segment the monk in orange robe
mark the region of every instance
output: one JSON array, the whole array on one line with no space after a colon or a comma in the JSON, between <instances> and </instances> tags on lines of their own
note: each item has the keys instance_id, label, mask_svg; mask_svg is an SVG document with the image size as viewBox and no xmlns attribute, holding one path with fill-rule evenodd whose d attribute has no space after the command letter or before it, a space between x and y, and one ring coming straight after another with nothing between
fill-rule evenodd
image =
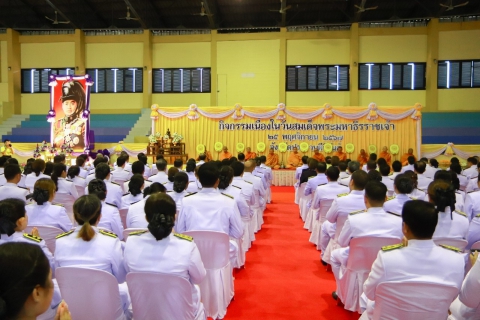
<instances>
[{"instance_id":1,"label":"monk in orange robe","mask_svg":"<svg viewBox=\"0 0 480 320\"><path fill-rule=\"evenodd\" d=\"M313 158L320 162L326 162L325 159L324 155L321 153L320 153L318 148L315 148L314 153L315 154L311 157Z\"/></svg>"},{"instance_id":2,"label":"monk in orange robe","mask_svg":"<svg viewBox=\"0 0 480 320\"><path fill-rule=\"evenodd\" d=\"M298 153L298 150L295 146L290 154L287 161L287 165L285 167L288 169L294 169L302 165L302 161L301 160L302 156Z\"/></svg>"},{"instance_id":3,"label":"monk in orange robe","mask_svg":"<svg viewBox=\"0 0 480 320\"><path fill-rule=\"evenodd\" d=\"M413 154L413 150L414 149L410 148L409 147L408 152L403 155L402 154L401 161L402 165L404 166L408 164L408 157L410 156L414 156L416 162L416 158Z\"/></svg>"},{"instance_id":4,"label":"monk in orange robe","mask_svg":"<svg viewBox=\"0 0 480 320\"><path fill-rule=\"evenodd\" d=\"M365 165L368 161L368 156L363 148L362 150L361 148L360 153L357 158L357 160L360 164L361 166Z\"/></svg>"},{"instance_id":5,"label":"monk in orange robe","mask_svg":"<svg viewBox=\"0 0 480 320\"><path fill-rule=\"evenodd\" d=\"M256 157L256 153L252 152L251 153L251 148L249 147L246 148L245 157L245 161L252 160L250 159L255 159Z\"/></svg>"},{"instance_id":6,"label":"monk in orange robe","mask_svg":"<svg viewBox=\"0 0 480 320\"><path fill-rule=\"evenodd\" d=\"M391 166L391 154L388 153L388 149L385 145L382 149L381 153L379 154L379 158L381 158L385 159L388 165Z\"/></svg>"},{"instance_id":7,"label":"monk in orange robe","mask_svg":"<svg viewBox=\"0 0 480 320\"><path fill-rule=\"evenodd\" d=\"M274 153L274 149L270 149L268 155L267 153L265 165L273 169L279 169L280 167L278 155Z\"/></svg>"},{"instance_id":8,"label":"monk in orange robe","mask_svg":"<svg viewBox=\"0 0 480 320\"><path fill-rule=\"evenodd\" d=\"M229 159L233 156L232 155L229 151L228 153L228 148L225 146L224 146L222 151L219 156L219 160L221 161L225 159Z\"/></svg>"},{"instance_id":9,"label":"monk in orange robe","mask_svg":"<svg viewBox=\"0 0 480 320\"><path fill-rule=\"evenodd\" d=\"M204 145L205 149L204 153L203 153L206 157L204 161L207 162L212 161L213 159L211 153L208 151L207 150L206 145L205 147ZM197 162L200 161L200 156L198 156L196 160Z\"/></svg>"},{"instance_id":10,"label":"monk in orange robe","mask_svg":"<svg viewBox=\"0 0 480 320\"><path fill-rule=\"evenodd\" d=\"M347 154L343 152L343 149L340 145L337 149L337 150L333 155L333 156L337 156L339 159L339 161L346 161L347 157Z\"/></svg>"}]
</instances>

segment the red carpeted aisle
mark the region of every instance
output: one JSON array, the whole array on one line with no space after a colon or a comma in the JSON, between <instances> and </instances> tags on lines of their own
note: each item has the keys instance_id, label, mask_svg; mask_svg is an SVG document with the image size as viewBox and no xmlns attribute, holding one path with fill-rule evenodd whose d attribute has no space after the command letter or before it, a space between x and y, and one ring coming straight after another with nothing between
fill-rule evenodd
<instances>
[{"instance_id":1,"label":"red carpeted aisle","mask_svg":"<svg viewBox=\"0 0 480 320\"><path fill-rule=\"evenodd\" d=\"M247 254L246 268L235 273L235 300L230 304L225 319L320 319L351 320L360 318L357 313L350 313L337 306L331 296L331 292L335 290L335 281L332 273L325 270L319 259L319 253L312 244L308 243L309 232L303 228L303 223L299 216L298 206L294 204L294 194L293 187L272 187L272 203L268 205L264 215L265 222L260 232L256 234L256 240Z\"/></svg>"}]
</instances>

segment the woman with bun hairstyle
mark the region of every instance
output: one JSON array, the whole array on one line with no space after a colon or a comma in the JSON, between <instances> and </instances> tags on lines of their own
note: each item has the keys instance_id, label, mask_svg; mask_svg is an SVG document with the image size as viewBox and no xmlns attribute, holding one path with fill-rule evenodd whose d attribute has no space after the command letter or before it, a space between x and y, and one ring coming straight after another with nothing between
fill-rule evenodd
<instances>
[{"instance_id":1,"label":"woman with bun hairstyle","mask_svg":"<svg viewBox=\"0 0 480 320\"><path fill-rule=\"evenodd\" d=\"M203 305L200 301L199 289L195 285L201 283L205 276L206 272L198 249L192 238L188 236L172 232L175 223L176 207L175 203L172 198L160 192L149 197L145 204L145 212L148 223L148 231L134 233L129 236L126 243L124 253L127 272L151 272L177 275L186 279L191 283L191 291L194 305L187 312L191 315L186 319L207 319L204 313Z\"/></svg>"},{"instance_id":2,"label":"woman with bun hairstyle","mask_svg":"<svg viewBox=\"0 0 480 320\"><path fill-rule=\"evenodd\" d=\"M147 228L148 223L145 217L145 213L144 209L146 200L152 195L159 193L166 193L165 185L161 184L157 182L153 182L149 187L144 188L143 193L144 198L137 202L130 205L128 209L126 220L126 228Z\"/></svg>"},{"instance_id":3,"label":"woman with bun hairstyle","mask_svg":"<svg viewBox=\"0 0 480 320\"><path fill-rule=\"evenodd\" d=\"M54 254L56 267L72 267L96 269L108 272L115 276L119 284L120 295L122 300L123 308L116 316L115 319L122 318L122 311L123 311L127 319L131 319L131 315L128 309L130 302L128 291L125 281L126 275L123 258L123 252L121 243L118 237L113 233L97 228L101 218L101 212L102 204L97 196L89 194L81 197L76 200L73 207L74 215L78 226L68 232L62 234L57 236L55 253Z\"/></svg>"},{"instance_id":4,"label":"woman with bun hairstyle","mask_svg":"<svg viewBox=\"0 0 480 320\"><path fill-rule=\"evenodd\" d=\"M143 199L143 193L142 193L145 186L145 180L142 174L134 174L128 183L128 189L129 193L125 194L122 198L122 208L126 208L130 207L130 205L139 201Z\"/></svg>"},{"instance_id":5,"label":"woman with bun hairstyle","mask_svg":"<svg viewBox=\"0 0 480 320\"><path fill-rule=\"evenodd\" d=\"M423 191L423 190L418 189L418 177L416 173L410 170L406 170L403 174L410 178L413 184L413 189L411 193L409 194L413 199L414 200L422 200L426 201L428 200L427 195L427 190Z\"/></svg>"},{"instance_id":6,"label":"woman with bun hairstyle","mask_svg":"<svg viewBox=\"0 0 480 320\"><path fill-rule=\"evenodd\" d=\"M410 177L404 174L400 174L395 177L394 184L394 193L395 193L394 197L388 198L383 207L386 212L393 213L401 216L402 211L404 203L410 200L414 200L408 195L413 191L413 183Z\"/></svg>"},{"instance_id":7,"label":"woman with bun hairstyle","mask_svg":"<svg viewBox=\"0 0 480 320\"><path fill-rule=\"evenodd\" d=\"M40 178L35 184L33 191L32 198L35 202L25 206L29 221L28 225L37 226L50 226L59 228L65 231L70 230L73 226L72 222L67 214L66 209L61 205L52 205L52 202L55 196L56 190L55 192L56 187L53 181L49 178Z\"/></svg>"},{"instance_id":8,"label":"woman with bun hairstyle","mask_svg":"<svg viewBox=\"0 0 480 320\"><path fill-rule=\"evenodd\" d=\"M180 211L183 198L188 194L187 189L190 183L189 180L188 174L184 172L179 172L175 175L174 179L173 188L173 192L169 193L168 193L176 203L177 213ZM188 164L187 162L187 166L188 168Z\"/></svg>"},{"instance_id":9,"label":"woman with bun hairstyle","mask_svg":"<svg viewBox=\"0 0 480 320\"><path fill-rule=\"evenodd\" d=\"M429 202L435 204L438 214L439 214L438 221L433 238L443 238L466 239L469 226L469 220L465 213L455 210L455 201L456 203L455 189L453 185L447 181L438 179L433 181L428 188L428 192Z\"/></svg>"},{"instance_id":10,"label":"woman with bun hairstyle","mask_svg":"<svg viewBox=\"0 0 480 320\"><path fill-rule=\"evenodd\" d=\"M179 169L175 167L171 167L170 169L169 167L167 174L168 178L168 182L167 182L164 184L167 191L173 191L173 184L175 175L179 172Z\"/></svg>"},{"instance_id":11,"label":"woman with bun hairstyle","mask_svg":"<svg viewBox=\"0 0 480 320\"><path fill-rule=\"evenodd\" d=\"M7 320L19 319L30 320L34 320L41 315L58 320L72 320L67 306L65 302L61 302L58 306L55 317L55 311L49 307L54 304L55 298L55 286L52 280L52 274L48 259L40 247L36 244L17 242L10 242L0 246L0 289L0 320Z\"/></svg>"},{"instance_id":12,"label":"woman with bun hairstyle","mask_svg":"<svg viewBox=\"0 0 480 320\"><path fill-rule=\"evenodd\" d=\"M46 178L50 179L50 176L44 174L45 168L46 165L44 160L40 159L37 159L33 161L31 168L32 168L32 172L27 175L25 181L25 185L32 193L36 181L42 178Z\"/></svg>"},{"instance_id":13,"label":"woman with bun hairstyle","mask_svg":"<svg viewBox=\"0 0 480 320\"><path fill-rule=\"evenodd\" d=\"M86 187L86 179L81 177L80 174L80 167L76 165L75 165L68 167L67 176L67 180L71 181L76 186L78 186L82 188L82 189ZM78 194L78 189L77 192Z\"/></svg>"},{"instance_id":14,"label":"woman with bun hairstyle","mask_svg":"<svg viewBox=\"0 0 480 320\"><path fill-rule=\"evenodd\" d=\"M44 174L50 176L51 176L51 175L53 171L53 163L49 161L45 163L45 169L43 173Z\"/></svg>"},{"instance_id":15,"label":"woman with bun hairstyle","mask_svg":"<svg viewBox=\"0 0 480 320\"><path fill-rule=\"evenodd\" d=\"M440 170L436 172L434 176L434 180L443 180L453 185L455 192L456 201L455 204L455 209L463 212L465 211L464 207L465 201L465 194L464 192L460 190L460 183L457 174L452 171Z\"/></svg>"},{"instance_id":16,"label":"woman with bun hairstyle","mask_svg":"<svg viewBox=\"0 0 480 320\"><path fill-rule=\"evenodd\" d=\"M73 182L66 180L67 174L66 165L62 163L56 163L53 165L53 169L51 177L52 181L56 184L56 193L65 194L71 194L76 200L79 196L77 190Z\"/></svg>"},{"instance_id":17,"label":"woman with bun hairstyle","mask_svg":"<svg viewBox=\"0 0 480 320\"><path fill-rule=\"evenodd\" d=\"M120 240L123 240L123 232L124 228L121 219L119 211L115 206L105 202L106 197L107 193L107 189L106 185L104 181L99 179L93 179L88 186L88 190L89 194L97 197L101 202L102 207L101 210L101 217L97 227L106 229L116 234Z\"/></svg>"}]
</instances>

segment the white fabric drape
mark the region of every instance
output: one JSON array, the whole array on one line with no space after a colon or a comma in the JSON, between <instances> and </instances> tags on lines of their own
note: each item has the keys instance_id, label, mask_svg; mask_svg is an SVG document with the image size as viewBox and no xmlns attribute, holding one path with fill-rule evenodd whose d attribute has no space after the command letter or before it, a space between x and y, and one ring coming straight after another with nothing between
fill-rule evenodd
<instances>
[{"instance_id":1,"label":"white fabric drape","mask_svg":"<svg viewBox=\"0 0 480 320\"><path fill-rule=\"evenodd\" d=\"M422 157L425 157L429 159L437 157L444 153L447 147L447 145L444 146L434 151L428 152L429 153L425 152L421 153Z\"/></svg>"},{"instance_id":2,"label":"white fabric drape","mask_svg":"<svg viewBox=\"0 0 480 320\"><path fill-rule=\"evenodd\" d=\"M141 150L136 150L134 151L127 148L123 145L121 145L119 146L123 149L121 150L127 152L128 155L134 157L138 157L136 156L140 153L145 153L146 155L147 151L146 148ZM115 146L108 149L107 150L109 151L111 155L115 154L115 150L116 146Z\"/></svg>"},{"instance_id":3,"label":"white fabric drape","mask_svg":"<svg viewBox=\"0 0 480 320\"><path fill-rule=\"evenodd\" d=\"M302 120L309 120L320 115L324 112L324 110L326 109L322 108L315 111L308 113L299 113L292 111L288 109L285 109L285 113L288 115L293 117L294 118Z\"/></svg>"},{"instance_id":4,"label":"white fabric drape","mask_svg":"<svg viewBox=\"0 0 480 320\"><path fill-rule=\"evenodd\" d=\"M428 158L428 159L437 157L444 153L447 149L448 147L452 147L451 148L455 154L461 158L466 159L473 156L480 156L480 152L475 152L471 153L463 151L455 146L453 143L446 143L448 144L442 146L435 150L429 152L425 152L421 153L423 158L424 157Z\"/></svg>"}]
</instances>

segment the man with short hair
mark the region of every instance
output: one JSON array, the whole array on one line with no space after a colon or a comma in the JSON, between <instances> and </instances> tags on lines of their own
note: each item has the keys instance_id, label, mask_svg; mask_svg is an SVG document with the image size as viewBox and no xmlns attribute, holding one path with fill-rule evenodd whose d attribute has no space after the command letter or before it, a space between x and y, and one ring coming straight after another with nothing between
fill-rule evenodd
<instances>
[{"instance_id":1,"label":"man with short hair","mask_svg":"<svg viewBox=\"0 0 480 320\"><path fill-rule=\"evenodd\" d=\"M438 169L439 164L437 160L434 158L432 158L428 161L424 175L429 178L432 179L434 178L435 174L438 170L442 170L439 168ZM477 166L475 166L475 171L477 168ZM477 173L478 175L478 172Z\"/></svg>"},{"instance_id":2,"label":"man with short hair","mask_svg":"<svg viewBox=\"0 0 480 320\"><path fill-rule=\"evenodd\" d=\"M131 173L133 178L133 175L138 174L142 175L145 181L144 184L144 188L146 188L150 186L153 182L149 180L148 181L145 175L145 166L143 162L139 160L132 163L132 171ZM129 185L131 178L130 176L130 179L124 182L123 189L126 192L130 191L129 190Z\"/></svg>"},{"instance_id":3,"label":"man with short hair","mask_svg":"<svg viewBox=\"0 0 480 320\"><path fill-rule=\"evenodd\" d=\"M333 156L337 156L340 162L341 161L346 161L347 157L347 155L344 151L343 153L343 148L340 146L338 146L336 152L334 152Z\"/></svg>"},{"instance_id":4,"label":"man with short hair","mask_svg":"<svg viewBox=\"0 0 480 320\"><path fill-rule=\"evenodd\" d=\"M76 159L76 164L80 169L79 177L86 178L88 174L88 170L86 170L85 165L85 158L83 157L78 156Z\"/></svg>"},{"instance_id":5,"label":"man with short hair","mask_svg":"<svg viewBox=\"0 0 480 320\"><path fill-rule=\"evenodd\" d=\"M338 167L338 168L340 171L339 175L339 179L347 178L349 175L346 171L348 166L346 162L344 161L340 161Z\"/></svg>"},{"instance_id":6,"label":"man with short hair","mask_svg":"<svg viewBox=\"0 0 480 320\"><path fill-rule=\"evenodd\" d=\"M463 170L462 174L465 176L470 179L475 177L478 176L477 165L478 161L477 159L473 157L469 157L468 159L467 157L467 168Z\"/></svg>"},{"instance_id":7,"label":"man with short hair","mask_svg":"<svg viewBox=\"0 0 480 320\"><path fill-rule=\"evenodd\" d=\"M242 162L237 161L230 165L232 168L234 173L234 177L232 181L232 185L236 187L241 189L241 193L244 197L247 202L247 204L251 207L255 205L255 197L252 183L248 182L243 179L244 170L245 166ZM252 213L253 215L253 210Z\"/></svg>"},{"instance_id":8,"label":"man with short hair","mask_svg":"<svg viewBox=\"0 0 480 320\"><path fill-rule=\"evenodd\" d=\"M251 148L250 147L246 147L245 160L245 161L255 159L257 157L255 152L251 152Z\"/></svg>"},{"instance_id":9,"label":"man with short hair","mask_svg":"<svg viewBox=\"0 0 480 320\"><path fill-rule=\"evenodd\" d=\"M369 171L376 170L377 168L377 163L375 161L371 160L369 160L366 165L366 172L368 173Z\"/></svg>"},{"instance_id":10,"label":"man with short hair","mask_svg":"<svg viewBox=\"0 0 480 320\"><path fill-rule=\"evenodd\" d=\"M225 159L229 159L233 156L232 155L228 150L228 147L227 146L223 146L222 152L221 152L219 156L219 160L221 161Z\"/></svg>"},{"instance_id":11,"label":"man with short hair","mask_svg":"<svg viewBox=\"0 0 480 320\"><path fill-rule=\"evenodd\" d=\"M348 187L338 184L339 174L338 168L331 167L326 170L327 183L319 184L316 188L314 192L314 197L312 201L312 209L319 209L322 200L331 199L336 199L338 195L344 193L348 193L349 191Z\"/></svg>"},{"instance_id":12,"label":"man with short hair","mask_svg":"<svg viewBox=\"0 0 480 320\"><path fill-rule=\"evenodd\" d=\"M391 163L391 155L388 151L388 149L385 145L383 148L382 146L382 150L379 155L379 159L380 158L386 159L385 160L390 167Z\"/></svg>"},{"instance_id":13,"label":"man with short hair","mask_svg":"<svg viewBox=\"0 0 480 320\"><path fill-rule=\"evenodd\" d=\"M365 187L364 204L367 209L349 213L348 217L341 231L337 241L341 248L333 250L331 256L331 264L337 285L337 290L341 287L339 286L340 276L340 269L345 269L347 264L349 253L349 244L352 238L367 237L386 237L402 239L402 225L400 216L388 213L383 210L383 205L386 198L387 189L385 185L380 182L374 181L369 181ZM333 292L332 295L337 300L337 292ZM343 291L339 297L343 298Z\"/></svg>"},{"instance_id":14,"label":"man with short hair","mask_svg":"<svg viewBox=\"0 0 480 320\"><path fill-rule=\"evenodd\" d=\"M103 162L98 164L95 168L95 178L102 180L105 182L107 190L107 195L105 201L107 203L117 207L117 208L121 208L122 202L121 200L123 193L122 187L118 183L110 182L111 172L109 165ZM88 184L84 192L85 195L89 194L88 191Z\"/></svg>"},{"instance_id":15,"label":"man with short hair","mask_svg":"<svg viewBox=\"0 0 480 320\"><path fill-rule=\"evenodd\" d=\"M268 156L267 154L265 165L273 169L279 169L280 167L279 159L277 153L276 155L273 148L270 148L269 151Z\"/></svg>"},{"instance_id":16,"label":"man with short hair","mask_svg":"<svg viewBox=\"0 0 480 320\"><path fill-rule=\"evenodd\" d=\"M466 194L467 193L478 190L478 176L480 173L480 162L478 162L476 168L477 166L477 175L469 180L469 181L465 190Z\"/></svg>"},{"instance_id":17,"label":"man with short hair","mask_svg":"<svg viewBox=\"0 0 480 320\"><path fill-rule=\"evenodd\" d=\"M266 156L263 156L263 155L259 157L260 161L260 168L264 170L264 174L266 179L267 179L267 203L271 203L271 187L273 180L273 173L271 168L266 165Z\"/></svg>"},{"instance_id":18,"label":"man with short hair","mask_svg":"<svg viewBox=\"0 0 480 320\"><path fill-rule=\"evenodd\" d=\"M157 182L161 184L168 182L168 176L166 172L167 164L167 162L163 159L161 159L156 162L156 167L158 171L158 173L157 174L150 177L149 180L153 182Z\"/></svg>"},{"instance_id":19,"label":"man with short hair","mask_svg":"<svg viewBox=\"0 0 480 320\"><path fill-rule=\"evenodd\" d=\"M413 149L411 148L409 148L407 153L403 154L400 161L401 161L402 165L405 166L409 164L412 164L417 161L416 160L415 156L413 154ZM414 158L412 162L408 161L409 156ZM412 169L411 169L412 171L414 170Z\"/></svg>"},{"instance_id":20,"label":"man with short hair","mask_svg":"<svg viewBox=\"0 0 480 320\"><path fill-rule=\"evenodd\" d=\"M416 174L417 172L417 177L418 181L417 188L421 190L427 190L429 185L433 180L425 176L424 173L426 169L426 163L421 161L419 161L414 163L414 170Z\"/></svg>"},{"instance_id":21,"label":"man with short hair","mask_svg":"<svg viewBox=\"0 0 480 320\"><path fill-rule=\"evenodd\" d=\"M94 169L95 168L101 163L106 163L108 166L108 159L104 157L98 157L94 160L93 165ZM89 182L94 179L95 179L95 170L93 170L93 171L89 173L85 179L85 185L88 186Z\"/></svg>"},{"instance_id":22,"label":"man with short hair","mask_svg":"<svg viewBox=\"0 0 480 320\"><path fill-rule=\"evenodd\" d=\"M316 173L316 176L312 176L308 178L307 184L305 188L304 195L307 196L314 193L319 185L322 185L327 184L328 181L325 173L327 172L326 163L322 162L316 162L316 163L317 164L315 169ZM315 164L315 162L311 161L312 165Z\"/></svg>"},{"instance_id":23,"label":"man with short hair","mask_svg":"<svg viewBox=\"0 0 480 320\"><path fill-rule=\"evenodd\" d=\"M394 180L396 177L398 175L402 173L402 165L400 161L396 160L392 163L392 168L393 172L391 176L390 175L390 179Z\"/></svg>"},{"instance_id":24,"label":"man with short hair","mask_svg":"<svg viewBox=\"0 0 480 320\"><path fill-rule=\"evenodd\" d=\"M432 239L438 220L438 214L433 204L418 200L405 202L402 212L402 222L401 227L404 244L383 247L373 264L371 271L363 286L363 292L368 299L366 312L370 319L373 315L374 305L376 298L376 291L380 284L390 282L405 282L411 280L424 281L452 286L460 290L464 276L465 261L461 251L451 247L437 246ZM436 296L432 296L432 305L437 305L445 311L446 318L449 305L439 305L440 299L436 300ZM457 293L452 291L450 302L456 297ZM360 213L358 221L366 213ZM442 293L438 291L438 296L445 297ZM378 222L374 225L381 226Z\"/></svg>"},{"instance_id":25,"label":"man with short hair","mask_svg":"<svg viewBox=\"0 0 480 320\"><path fill-rule=\"evenodd\" d=\"M245 161L245 159L246 157L244 153L238 153L238 161L242 162L243 164Z\"/></svg>"},{"instance_id":26,"label":"man with short hair","mask_svg":"<svg viewBox=\"0 0 480 320\"><path fill-rule=\"evenodd\" d=\"M116 162L117 166L115 170L111 173L112 177L112 181L126 181L131 179L132 173L126 170L125 169L127 157L121 156L119 157L118 157Z\"/></svg>"},{"instance_id":27,"label":"man with short hair","mask_svg":"<svg viewBox=\"0 0 480 320\"><path fill-rule=\"evenodd\" d=\"M358 170L360 170L360 163L357 161L350 161L347 166L347 170L349 175L345 178L339 180L339 183L345 186L349 186L351 180L352 174Z\"/></svg>"},{"instance_id":28,"label":"man with short hair","mask_svg":"<svg viewBox=\"0 0 480 320\"><path fill-rule=\"evenodd\" d=\"M461 174L462 169L460 163L454 162L450 164L450 171L452 171L456 173L459 180L461 190L465 190L468 184L468 180L470 180L465 176Z\"/></svg>"},{"instance_id":29,"label":"man with short hair","mask_svg":"<svg viewBox=\"0 0 480 320\"><path fill-rule=\"evenodd\" d=\"M141 174L147 178L151 176L152 175L152 171L149 165L148 164L148 160L147 156L143 153L139 153L137 156L138 161L140 161L143 163L144 167L144 172L145 173ZM133 173L133 168L132 169L132 175ZM133 163L132 166L133 167Z\"/></svg>"},{"instance_id":30,"label":"man with short hair","mask_svg":"<svg viewBox=\"0 0 480 320\"><path fill-rule=\"evenodd\" d=\"M202 154L200 154L198 158L199 160L196 165L199 166L205 163L206 161L205 162L206 158L206 156L203 152Z\"/></svg>"},{"instance_id":31,"label":"man with short hair","mask_svg":"<svg viewBox=\"0 0 480 320\"><path fill-rule=\"evenodd\" d=\"M416 161L414 156L409 156L407 159L407 165L404 165L401 172L403 173L407 171L414 171L414 167L415 161Z\"/></svg>"},{"instance_id":32,"label":"man with short hair","mask_svg":"<svg viewBox=\"0 0 480 320\"><path fill-rule=\"evenodd\" d=\"M369 169L368 168L368 163L371 162L375 162L375 168L376 170L377 154L375 153L371 153L367 162L363 165L362 170L363 170L368 173ZM372 164L371 165L372 167Z\"/></svg>"},{"instance_id":33,"label":"man with short hair","mask_svg":"<svg viewBox=\"0 0 480 320\"><path fill-rule=\"evenodd\" d=\"M183 160L181 159L175 159L174 162L173 166L179 170L179 172L183 171Z\"/></svg>"},{"instance_id":34,"label":"man with short hair","mask_svg":"<svg viewBox=\"0 0 480 320\"><path fill-rule=\"evenodd\" d=\"M250 160L245 162L244 167L244 173L242 178L249 183L253 184L253 187L255 199L255 203L254 208L260 209L265 207L266 203L265 204L266 191L262 182L261 178L254 176L252 172L255 168L255 161Z\"/></svg>"},{"instance_id":35,"label":"man with short hair","mask_svg":"<svg viewBox=\"0 0 480 320\"><path fill-rule=\"evenodd\" d=\"M21 170L19 166L15 164L7 164L5 167L4 174L6 181L5 185L0 186L0 201L9 198L15 198L24 201L26 200L26 197L29 193L28 189L17 186L21 179Z\"/></svg>"},{"instance_id":36,"label":"man with short hair","mask_svg":"<svg viewBox=\"0 0 480 320\"><path fill-rule=\"evenodd\" d=\"M297 147L293 147L292 152L290 152L287 162L286 169L294 169L300 166L301 166L301 156L298 152L298 151Z\"/></svg>"},{"instance_id":37,"label":"man with short hair","mask_svg":"<svg viewBox=\"0 0 480 320\"><path fill-rule=\"evenodd\" d=\"M318 161L312 158L309 158L308 163L308 168L303 170L301 175L300 178L300 186L302 183L306 183L309 179L311 177L317 176L317 169Z\"/></svg>"},{"instance_id":38,"label":"man with short hair","mask_svg":"<svg viewBox=\"0 0 480 320\"><path fill-rule=\"evenodd\" d=\"M0 148L0 152L1 152L3 156L12 157L15 153L12 147L11 141L7 139L4 140L4 145Z\"/></svg>"},{"instance_id":39,"label":"man with short hair","mask_svg":"<svg viewBox=\"0 0 480 320\"><path fill-rule=\"evenodd\" d=\"M381 175L382 176L381 181L387 188L388 191L390 195L392 195L394 191L393 180L389 178L390 171L390 167L387 165L382 165L381 167L380 165L379 171Z\"/></svg>"}]
</instances>

